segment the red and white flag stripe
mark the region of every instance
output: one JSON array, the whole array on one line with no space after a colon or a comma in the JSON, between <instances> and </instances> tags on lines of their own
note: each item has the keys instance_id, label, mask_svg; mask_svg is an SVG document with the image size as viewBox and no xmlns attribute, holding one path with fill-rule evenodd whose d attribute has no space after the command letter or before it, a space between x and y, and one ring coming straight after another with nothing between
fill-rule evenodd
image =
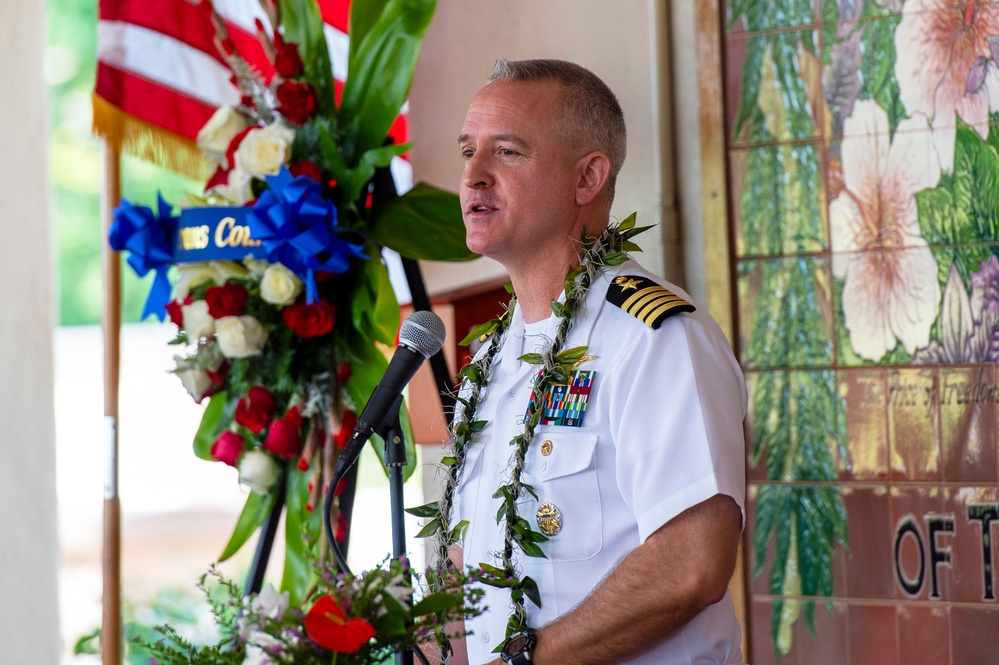
<instances>
[{"instance_id":1,"label":"red and white flag stripe","mask_svg":"<svg viewBox=\"0 0 999 665\"><path fill-rule=\"evenodd\" d=\"M172 145L193 144L198 132L220 105L238 103L241 94L231 80L232 74L214 45L214 30L207 15L198 5L187 0L100 0L95 95L95 126L100 134L121 136L127 133L112 125L131 122L151 134L166 132L173 137L163 137ZM266 15L257 0L215 0L214 7L227 23L231 38L239 54L268 79L274 71L256 37L255 19L267 24ZM338 92L346 78L349 41L347 33L350 0L317 0L324 20L324 27ZM391 167L400 193L412 186L412 170L406 159L395 159ZM406 108L389 133L398 143L407 140ZM146 136L135 144L147 146L156 141L154 136ZM125 151L129 151L129 139L118 140Z\"/></svg>"}]
</instances>

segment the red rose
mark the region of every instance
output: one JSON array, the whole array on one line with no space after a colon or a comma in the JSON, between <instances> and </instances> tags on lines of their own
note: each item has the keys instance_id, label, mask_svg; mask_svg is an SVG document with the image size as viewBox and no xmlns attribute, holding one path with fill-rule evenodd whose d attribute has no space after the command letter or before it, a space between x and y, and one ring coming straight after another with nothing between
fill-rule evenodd
<instances>
[{"instance_id":1,"label":"red rose","mask_svg":"<svg viewBox=\"0 0 999 665\"><path fill-rule=\"evenodd\" d=\"M357 425L357 416L352 410L345 411L341 420L341 428L334 437L337 446L342 449L351 436Z\"/></svg>"},{"instance_id":2,"label":"red rose","mask_svg":"<svg viewBox=\"0 0 999 665\"><path fill-rule=\"evenodd\" d=\"M302 449L300 434L302 419L297 408L293 407L283 419L277 419L272 422L269 428L266 440L261 447L266 450L285 459L291 459L300 453Z\"/></svg>"},{"instance_id":3,"label":"red rose","mask_svg":"<svg viewBox=\"0 0 999 665\"><path fill-rule=\"evenodd\" d=\"M237 462L243 451L243 437L231 431L226 431L216 440L211 449L211 453L212 457L229 465L235 467Z\"/></svg>"},{"instance_id":4,"label":"red rose","mask_svg":"<svg viewBox=\"0 0 999 665\"><path fill-rule=\"evenodd\" d=\"M193 297L189 294L183 302L177 300L173 300L164 307L172 323L178 326L178 328L183 328L183 319L182 306L193 303Z\"/></svg>"},{"instance_id":5,"label":"red rose","mask_svg":"<svg viewBox=\"0 0 999 665\"><path fill-rule=\"evenodd\" d=\"M322 175L318 166L312 161L307 160L300 162L296 162L289 165L289 171L293 177L305 176L313 179L321 183L322 181Z\"/></svg>"},{"instance_id":6,"label":"red rose","mask_svg":"<svg viewBox=\"0 0 999 665\"><path fill-rule=\"evenodd\" d=\"M340 385L344 385L349 379L351 375L351 368L350 364L346 362L342 362L338 367L336 371L336 380Z\"/></svg>"},{"instance_id":7,"label":"red rose","mask_svg":"<svg viewBox=\"0 0 999 665\"><path fill-rule=\"evenodd\" d=\"M274 415L276 408L276 401L272 394L264 387L256 385L249 389L247 395L238 401L234 415L235 422L255 433L263 432L270 418Z\"/></svg>"},{"instance_id":8,"label":"red rose","mask_svg":"<svg viewBox=\"0 0 999 665\"><path fill-rule=\"evenodd\" d=\"M290 122L297 125L302 125L314 112L316 108L316 99L314 90L311 84L292 81L285 81L277 87L276 94L279 104L278 111Z\"/></svg>"},{"instance_id":9,"label":"red rose","mask_svg":"<svg viewBox=\"0 0 999 665\"><path fill-rule=\"evenodd\" d=\"M276 50L274 63L275 69L280 76L285 79L293 78L301 72L303 65L301 58L298 52L297 44L284 42L278 35L275 35L275 46Z\"/></svg>"},{"instance_id":10,"label":"red rose","mask_svg":"<svg viewBox=\"0 0 999 665\"><path fill-rule=\"evenodd\" d=\"M329 333L333 328L335 320L335 309L325 301L320 299L319 301L310 305L302 299L282 310L283 321L298 336L304 338L318 337Z\"/></svg>"},{"instance_id":11,"label":"red rose","mask_svg":"<svg viewBox=\"0 0 999 665\"><path fill-rule=\"evenodd\" d=\"M242 285L227 282L224 286L208 288L205 294L205 299L208 305L209 314L215 319L231 316L238 316L243 313L248 299L248 292Z\"/></svg>"}]
</instances>

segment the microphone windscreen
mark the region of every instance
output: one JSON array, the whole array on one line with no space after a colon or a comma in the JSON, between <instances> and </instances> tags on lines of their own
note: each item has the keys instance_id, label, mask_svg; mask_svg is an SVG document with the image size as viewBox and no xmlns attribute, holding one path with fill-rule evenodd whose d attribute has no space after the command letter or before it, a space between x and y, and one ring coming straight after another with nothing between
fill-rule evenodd
<instances>
[{"instance_id":1,"label":"microphone windscreen","mask_svg":"<svg viewBox=\"0 0 999 665\"><path fill-rule=\"evenodd\" d=\"M428 358L440 351L443 346L446 336L444 323L437 315L429 311L422 310L416 311L403 322L400 330L399 343L406 346Z\"/></svg>"}]
</instances>

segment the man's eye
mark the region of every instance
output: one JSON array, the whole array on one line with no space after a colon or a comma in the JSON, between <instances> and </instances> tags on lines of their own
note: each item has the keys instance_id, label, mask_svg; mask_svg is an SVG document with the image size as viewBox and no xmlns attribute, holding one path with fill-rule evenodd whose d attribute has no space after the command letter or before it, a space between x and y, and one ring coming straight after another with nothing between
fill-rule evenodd
<instances>
[{"instance_id":1,"label":"man's eye","mask_svg":"<svg viewBox=\"0 0 999 665\"><path fill-rule=\"evenodd\" d=\"M474 155L474 151L470 149L465 149L461 151L461 156L465 159L469 159Z\"/></svg>"},{"instance_id":2,"label":"man's eye","mask_svg":"<svg viewBox=\"0 0 999 665\"><path fill-rule=\"evenodd\" d=\"M507 156L515 155L516 153L515 151L508 148L500 148L498 152L502 155Z\"/></svg>"}]
</instances>

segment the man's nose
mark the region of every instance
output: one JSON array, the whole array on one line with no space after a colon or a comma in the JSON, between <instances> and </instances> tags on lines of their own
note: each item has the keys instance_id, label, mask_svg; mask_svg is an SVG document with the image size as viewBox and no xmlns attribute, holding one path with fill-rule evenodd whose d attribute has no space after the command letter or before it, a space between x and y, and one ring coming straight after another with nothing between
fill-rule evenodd
<instances>
[{"instance_id":1,"label":"man's nose","mask_svg":"<svg viewBox=\"0 0 999 665\"><path fill-rule=\"evenodd\" d=\"M476 189L489 186L493 183L491 172L486 157L476 154L466 160L462 178L462 183L465 187Z\"/></svg>"}]
</instances>

